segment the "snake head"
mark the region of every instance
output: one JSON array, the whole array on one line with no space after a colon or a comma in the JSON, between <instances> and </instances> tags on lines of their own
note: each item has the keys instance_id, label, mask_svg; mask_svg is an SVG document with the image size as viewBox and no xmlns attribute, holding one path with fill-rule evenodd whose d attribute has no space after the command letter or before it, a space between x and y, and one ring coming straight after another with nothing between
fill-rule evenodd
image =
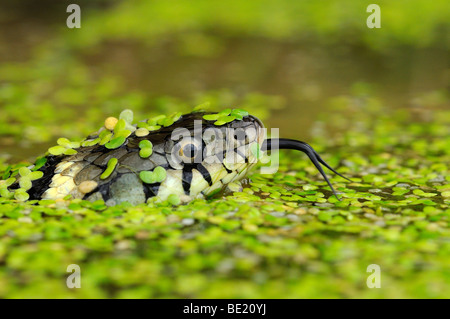
<instances>
[{"instance_id":1,"label":"snake head","mask_svg":"<svg viewBox=\"0 0 450 319\"><path fill-rule=\"evenodd\" d=\"M191 166L195 167L199 164L208 165L217 164L224 165L228 171L232 171L243 165L252 166L257 163L257 156L255 156L255 149L260 147L264 141L265 133L264 127L261 121L257 118L251 115L247 115L223 123L214 119L210 120L209 115L214 115L218 113L191 113L182 118L175 128L173 127L169 137L166 138L164 149L171 166L180 169Z\"/></svg>"}]
</instances>

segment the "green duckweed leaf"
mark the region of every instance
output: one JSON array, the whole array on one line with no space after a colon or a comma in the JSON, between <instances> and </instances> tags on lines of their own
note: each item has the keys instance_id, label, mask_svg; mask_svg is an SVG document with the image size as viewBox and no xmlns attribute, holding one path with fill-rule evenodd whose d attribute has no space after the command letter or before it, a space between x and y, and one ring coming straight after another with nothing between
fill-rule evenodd
<instances>
[{"instance_id":1,"label":"green duckweed leaf","mask_svg":"<svg viewBox=\"0 0 450 319\"><path fill-rule=\"evenodd\" d=\"M2 179L6 179L10 176L12 167L12 165L8 165L2 176Z\"/></svg>"},{"instance_id":2,"label":"green duckweed leaf","mask_svg":"<svg viewBox=\"0 0 450 319\"><path fill-rule=\"evenodd\" d=\"M145 147L141 149L140 149L139 153L140 157L145 158L147 158L151 156L153 152L152 147Z\"/></svg>"},{"instance_id":3,"label":"green duckweed leaf","mask_svg":"<svg viewBox=\"0 0 450 319\"><path fill-rule=\"evenodd\" d=\"M77 154L77 151L73 149L67 149L62 153L65 155L73 155Z\"/></svg>"},{"instance_id":4,"label":"green duckweed leaf","mask_svg":"<svg viewBox=\"0 0 450 319\"><path fill-rule=\"evenodd\" d=\"M219 116L222 117L230 115L231 111L231 108L226 108L228 109L225 109L219 112L218 113Z\"/></svg>"},{"instance_id":5,"label":"green duckweed leaf","mask_svg":"<svg viewBox=\"0 0 450 319\"><path fill-rule=\"evenodd\" d=\"M31 189L32 185L31 179L27 176L28 177L22 177L19 182L20 187L24 189L24 190L28 190Z\"/></svg>"},{"instance_id":6,"label":"green duckweed leaf","mask_svg":"<svg viewBox=\"0 0 450 319\"><path fill-rule=\"evenodd\" d=\"M0 197L2 197L8 199L13 197L14 195L14 193L7 190L9 189L5 188L1 188L0 186Z\"/></svg>"},{"instance_id":7,"label":"green duckweed leaf","mask_svg":"<svg viewBox=\"0 0 450 319\"><path fill-rule=\"evenodd\" d=\"M31 180L36 180L42 178L44 174L42 171L34 171L28 176L30 179Z\"/></svg>"},{"instance_id":8,"label":"green duckweed leaf","mask_svg":"<svg viewBox=\"0 0 450 319\"><path fill-rule=\"evenodd\" d=\"M75 149L80 147L81 145L81 143L79 142L71 141L73 142L69 142L66 147L69 148Z\"/></svg>"},{"instance_id":9,"label":"green duckweed leaf","mask_svg":"<svg viewBox=\"0 0 450 319\"><path fill-rule=\"evenodd\" d=\"M124 119L120 119L117 123L115 127L114 128L114 133L115 135L119 133L120 131L125 130L126 126L126 121Z\"/></svg>"},{"instance_id":10,"label":"green duckweed leaf","mask_svg":"<svg viewBox=\"0 0 450 319\"><path fill-rule=\"evenodd\" d=\"M153 173L154 172L148 171L141 171L139 174L140 178L144 183L151 184L156 183L155 177Z\"/></svg>"},{"instance_id":11,"label":"green duckweed leaf","mask_svg":"<svg viewBox=\"0 0 450 319\"><path fill-rule=\"evenodd\" d=\"M126 140L126 137L122 136L119 136L112 139L112 140L105 144L105 147L109 149L116 149L123 145Z\"/></svg>"},{"instance_id":12,"label":"green duckweed leaf","mask_svg":"<svg viewBox=\"0 0 450 319\"><path fill-rule=\"evenodd\" d=\"M25 167L21 167L19 170L19 174L21 177L25 177L29 175L31 172L31 170L29 168Z\"/></svg>"},{"instance_id":13,"label":"green duckweed leaf","mask_svg":"<svg viewBox=\"0 0 450 319\"><path fill-rule=\"evenodd\" d=\"M63 146L67 147L70 143L70 141L66 138L60 138L57 140L57 144Z\"/></svg>"},{"instance_id":14,"label":"green duckweed leaf","mask_svg":"<svg viewBox=\"0 0 450 319\"><path fill-rule=\"evenodd\" d=\"M122 111L119 116L119 119L123 119L126 122L130 124L132 124L134 115L132 110L128 109L126 109Z\"/></svg>"},{"instance_id":15,"label":"green duckweed leaf","mask_svg":"<svg viewBox=\"0 0 450 319\"><path fill-rule=\"evenodd\" d=\"M122 130L114 134L114 138L122 137L126 138L131 135L131 131L126 129L125 129L123 130Z\"/></svg>"},{"instance_id":16,"label":"green duckweed leaf","mask_svg":"<svg viewBox=\"0 0 450 319\"><path fill-rule=\"evenodd\" d=\"M167 116L163 114L158 116L157 116L150 119L146 122L150 125L163 125L164 120L168 117Z\"/></svg>"},{"instance_id":17,"label":"green duckweed leaf","mask_svg":"<svg viewBox=\"0 0 450 319\"><path fill-rule=\"evenodd\" d=\"M181 117L184 114L181 112L176 112L174 113L169 117L174 121L172 122L174 122L178 121Z\"/></svg>"},{"instance_id":18,"label":"green duckweed leaf","mask_svg":"<svg viewBox=\"0 0 450 319\"><path fill-rule=\"evenodd\" d=\"M233 121L236 119L234 116L222 116L217 119L217 121L213 124L219 126L220 126Z\"/></svg>"},{"instance_id":19,"label":"green duckweed leaf","mask_svg":"<svg viewBox=\"0 0 450 319\"><path fill-rule=\"evenodd\" d=\"M48 152L52 155L58 156L59 155L63 154L66 150L67 149L63 146L59 145L57 146L55 146L48 149Z\"/></svg>"},{"instance_id":20,"label":"green duckweed leaf","mask_svg":"<svg viewBox=\"0 0 450 319\"><path fill-rule=\"evenodd\" d=\"M46 157L42 157L38 159L37 159L35 163L35 165L33 169L33 171L36 171L43 167L47 162L47 158Z\"/></svg>"},{"instance_id":21,"label":"green duckweed leaf","mask_svg":"<svg viewBox=\"0 0 450 319\"><path fill-rule=\"evenodd\" d=\"M174 194L170 194L168 197L168 201L171 205L175 205L175 206L180 204L181 202L181 201L178 195Z\"/></svg>"},{"instance_id":22,"label":"green duckweed leaf","mask_svg":"<svg viewBox=\"0 0 450 319\"><path fill-rule=\"evenodd\" d=\"M165 127L171 126L175 121L171 118L168 117L166 118L159 123L157 124L160 124Z\"/></svg>"},{"instance_id":23,"label":"green duckweed leaf","mask_svg":"<svg viewBox=\"0 0 450 319\"><path fill-rule=\"evenodd\" d=\"M108 161L106 170L102 173L100 177L101 179L105 179L109 177L114 171L118 162L118 159L116 158L112 158Z\"/></svg>"},{"instance_id":24,"label":"green duckweed leaf","mask_svg":"<svg viewBox=\"0 0 450 319\"><path fill-rule=\"evenodd\" d=\"M81 146L83 147L87 147L92 146L99 144L101 140L100 138L95 138L97 139L89 140L88 140L81 142Z\"/></svg>"},{"instance_id":25,"label":"green duckweed leaf","mask_svg":"<svg viewBox=\"0 0 450 319\"><path fill-rule=\"evenodd\" d=\"M5 179L5 183L6 187L8 187L12 185L16 180L16 178L10 178L6 180Z\"/></svg>"},{"instance_id":26,"label":"green duckweed leaf","mask_svg":"<svg viewBox=\"0 0 450 319\"><path fill-rule=\"evenodd\" d=\"M101 137L100 143L99 141L99 145L104 145L111 141L111 139L113 135L113 134L107 131L104 131L107 133L105 134Z\"/></svg>"},{"instance_id":27,"label":"green duckweed leaf","mask_svg":"<svg viewBox=\"0 0 450 319\"><path fill-rule=\"evenodd\" d=\"M151 149L152 145L152 144L150 140L149 140L143 139L145 140L140 141L139 146L141 149L144 148L148 148L150 147Z\"/></svg>"},{"instance_id":28,"label":"green duckweed leaf","mask_svg":"<svg viewBox=\"0 0 450 319\"><path fill-rule=\"evenodd\" d=\"M155 181L159 183L163 182L166 178L166 173L167 175L166 169L160 166L159 166L155 168L153 172L155 179Z\"/></svg>"},{"instance_id":29,"label":"green duckweed leaf","mask_svg":"<svg viewBox=\"0 0 450 319\"><path fill-rule=\"evenodd\" d=\"M203 119L210 121L216 121L220 116L220 115L216 113L217 114L208 114L203 116Z\"/></svg>"},{"instance_id":30,"label":"green duckweed leaf","mask_svg":"<svg viewBox=\"0 0 450 319\"><path fill-rule=\"evenodd\" d=\"M207 102L200 104L196 106L193 108L193 112L200 112L208 110L210 108L211 104L210 102Z\"/></svg>"},{"instance_id":31,"label":"green duckweed leaf","mask_svg":"<svg viewBox=\"0 0 450 319\"><path fill-rule=\"evenodd\" d=\"M14 197L15 199L22 202L28 200L30 196L29 195L26 191L25 189L20 189L22 188L15 190Z\"/></svg>"},{"instance_id":32,"label":"green duckweed leaf","mask_svg":"<svg viewBox=\"0 0 450 319\"><path fill-rule=\"evenodd\" d=\"M235 117L236 119L241 120L242 120L244 116L248 116L250 114L246 111L241 109L233 109L230 114L230 115Z\"/></svg>"}]
</instances>

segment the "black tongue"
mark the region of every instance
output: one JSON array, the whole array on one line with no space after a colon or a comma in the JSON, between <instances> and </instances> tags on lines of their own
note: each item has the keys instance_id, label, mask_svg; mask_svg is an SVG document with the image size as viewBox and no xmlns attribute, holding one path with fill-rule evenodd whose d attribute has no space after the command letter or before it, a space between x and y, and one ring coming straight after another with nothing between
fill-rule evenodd
<instances>
[{"instance_id":1,"label":"black tongue","mask_svg":"<svg viewBox=\"0 0 450 319\"><path fill-rule=\"evenodd\" d=\"M336 174L350 181L352 181L339 173L329 166L311 146L304 142L290 139L266 139L263 143L261 148L263 152L264 151L272 150L275 149L271 146L278 146L278 149L288 149L297 150L305 153L319 171L330 187L333 193L338 200L340 200L336 192L325 173L320 164L322 164Z\"/></svg>"}]
</instances>

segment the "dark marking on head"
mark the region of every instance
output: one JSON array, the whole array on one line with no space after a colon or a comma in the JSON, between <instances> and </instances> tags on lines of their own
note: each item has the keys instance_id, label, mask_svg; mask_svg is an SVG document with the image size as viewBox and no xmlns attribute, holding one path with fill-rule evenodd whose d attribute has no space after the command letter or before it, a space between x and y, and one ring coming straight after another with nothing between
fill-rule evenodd
<instances>
[{"instance_id":1,"label":"dark marking on head","mask_svg":"<svg viewBox=\"0 0 450 319\"><path fill-rule=\"evenodd\" d=\"M199 164L198 164L196 168L200 173L205 180L207 181L209 186L213 185L212 184L212 181L211 176L209 172L205 166L204 167L201 163Z\"/></svg>"},{"instance_id":2,"label":"dark marking on head","mask_svg":"<svg viewBox=\"0 0 450 319\"><path fill-rule=\"evenodd\" d=\"M150 199L149 198L157 196L161 183L150 184L142 183L143 184L143 188L146 200Z\"/></svg>"},{"instance_id":3,"label":"dark marking on head","mask_svg":"<svg viewBox=\"0 0 450 319\"><path fill-rule=\"evenodd\" d=\"M222 160L222 163L221 163L223 167L224 167L228 174L232 172L232 170L229 170L224 164Z\"/></svg>"},{"instance_id":4,"label":"dark marking on head","mask_svg":"<svg viewBox=\"0 0 450 319\"><path fill-rule=\"evenodd\" d=\"M193 176L192 171L193 167L190 165L184 167L182 173L182 184L184 191L186 195L189 195L190 191L190 187L192 182L192 178Z\"/></svg>"}]
</instances>

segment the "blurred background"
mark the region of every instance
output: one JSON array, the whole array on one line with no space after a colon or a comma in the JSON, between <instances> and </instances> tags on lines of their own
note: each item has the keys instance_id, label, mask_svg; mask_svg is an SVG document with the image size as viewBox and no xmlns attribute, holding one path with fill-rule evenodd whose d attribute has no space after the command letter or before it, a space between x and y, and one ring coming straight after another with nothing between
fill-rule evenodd
<instances>
[{"instance_id":1,"label":"blurred background","mask_svg":"<svg viewBox=\"0 0 450 319\"><path fill-rule=\"evenodd\" d=\"M0 198L0 298L36 297L258 298L447 298L450 294L450 172L449 33L450 4L449 0L376 1L381 9L381 29L369 29L366 24L369 1L231 0L88 1L22 0L0 2L0 179L9 177L8 164L27 165L62 136L80 140L103 125L105 117L116 116L125 108L133 109L136 120L177 111L189 111L195 106L209 101L212 110L240 107L261 118L269 128L280 128L280 136L308 141L337 170L354 181L350 184L335 176L331 181L343 198L338 203L312 164L297 153L281 152L279 171L274 175L251 174L251 183L241 192L221 198L177 206L125 205L108 208L102 203L71 202L67 208L51 203L18 202L5 198ZM82 264L84 290L68 290L65 284L67 264ZM367 289L367 268L371 263L382 266L382 289ZM81 29L69 29L66 25L68 4L75 2L81 7Z\"/></svg>"},{"instance_id":2,"label":"blurred background","mask_svg":"<svg viewBox=\"0 0 450 319\"><path fill-rule=\"evenodd\" d=\"M366 94L376 96L383 108L418 109L425 100L429 108L448 108L449 58L449 1L377 1L381 8L381 29L369 29L366 24L368 1L303 1L281 0L246 1L235 0L221 1L196 0L154 1L94 1L80 0L76 2L81 8L81 29L69 29L66 25L68 1L44 1L20 0L0 3L0 151L7 160L30 159L43 152L61 135L73 138L80 138L98 128L106 116L115 115L124 108L131 108L141 117L179 109L188 110L197 104L209 101L215 109L233 106L245 107L265 119L268 127L280 127L283 136L308 140L318 119L333 122L333 105L336 97ZM343 111L351 114L352 108Z\"/></svg>"}]
</instances>

